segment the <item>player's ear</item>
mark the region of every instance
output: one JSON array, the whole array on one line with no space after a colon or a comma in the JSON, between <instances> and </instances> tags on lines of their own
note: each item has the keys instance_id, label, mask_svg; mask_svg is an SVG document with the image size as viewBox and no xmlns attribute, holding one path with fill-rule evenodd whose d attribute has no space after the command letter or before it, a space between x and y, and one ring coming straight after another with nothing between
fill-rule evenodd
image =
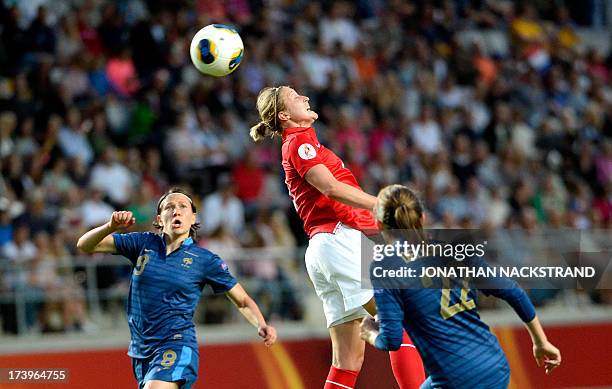
<instances>
[{"instance_id":1,"label":"player's ear","mask_svg":"<svg viewBox=\"0 0 612 389\"><path fill-rule=\"evenodd\" d=\"M278 114L278 119L282 121L285 121L290 119L290 114L284 111L280 111Z\"/></svg>"},{"instance_id":2,"label":"player's ear","mask_svg":"<svg viewBox=\"0 0 612 389\"><path fill-rule=\"evenodd\" d=\"M161 215L156 215L155 218L156 224L162 227L163 230L163 225Z\"/></svg>"}]
</instances>

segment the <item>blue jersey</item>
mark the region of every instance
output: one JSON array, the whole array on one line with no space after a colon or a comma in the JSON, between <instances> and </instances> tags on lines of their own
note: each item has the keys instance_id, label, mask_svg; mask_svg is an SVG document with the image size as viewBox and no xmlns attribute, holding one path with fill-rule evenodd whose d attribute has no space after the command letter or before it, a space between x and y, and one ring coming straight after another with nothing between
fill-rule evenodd
<instances>
[{"instance_id":1,"label":"blue jersey","mask_svg":"<svg viewBox=\"0 0 612 389\"><path fill-rule=\"evenodd\" d=\"M476 308L477 298L476 287L466 279L417 278L413 281L420 283L406 289L390 288L379 288L374 291L380 325L380 334L376 340L376 347L385 350L394 350L399 348L402 340L402 328L407 331L419 352L430 376L428 382L432 388L506 388L509 380L509 367L504 354L496 338L490 331L488 326L481 320ZM524 291L510 279L497 279L495 289L480 289L487 295L493 295L504 299L510 303L524 321L531 321L535 316L535 311ZM448 261L441 258L430 257L408 262L398 258L385 259L385 269L404 267L415 269L417 274L421 274L421 269L425 266L448 266Z\"/></svg>"},{"instance_id":2,"label":"blue jersey","mask_svg":"<svg viewBox=\"0 0 612 389\"><path fill-rule=\"evenodd\" d=\"M127 310L131 339L128 355L134 358L145 358L150 356L160 347L171 341L174 345L186 345L197 351L197 339L193 319L193 315L200 298L203 287L208 283L216 294L230 290L238 282L230 273L224 261L216 255L205 249L198 247L191 238L186 239L178 249L166 256L166 245L164 236L148 232L137 233L113 234L114 242L118 253L128 258L134 267L132 271Z\"/></svg>"}]
</instances>

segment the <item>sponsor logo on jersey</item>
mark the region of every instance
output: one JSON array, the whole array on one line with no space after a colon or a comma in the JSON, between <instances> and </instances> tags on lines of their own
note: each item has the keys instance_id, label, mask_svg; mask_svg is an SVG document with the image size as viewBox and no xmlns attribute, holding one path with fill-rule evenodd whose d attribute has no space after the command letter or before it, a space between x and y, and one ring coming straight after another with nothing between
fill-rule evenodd
<instances>
[{"instance_id":1,"label":"sponsor logo on jersey","mask_svg":"<svg viewBox=\"0 0 612 389\"><path fill-rule=\"evenodd\" d=\"M315 147L308 143L303 143L305 144L300 145L298 149L298 154L301 158L305 160L309 160L315 158L317 154Z\"/></svg>"},{"instance_id":2,"label":"sponsor logo on jersey","mask_svg":"<svg viewBox=\"0 0 612 389\"><path fill-rule=\"evenodd\" d=\"M183 258L182 261L182 266L186 268L189 268L192 263L193 263L193 259L191 258Z\"/></svg>"}]
</instances>

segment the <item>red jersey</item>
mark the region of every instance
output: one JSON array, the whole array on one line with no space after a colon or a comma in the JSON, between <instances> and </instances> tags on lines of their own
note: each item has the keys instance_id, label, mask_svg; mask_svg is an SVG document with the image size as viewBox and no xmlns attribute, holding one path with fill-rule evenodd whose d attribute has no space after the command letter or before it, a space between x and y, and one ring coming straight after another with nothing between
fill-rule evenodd
<instances>
[{"instance_id":1,"label":"red jersey","mask_svg":"<svg viewBox=\"0 0 612 389\"><path fill-rule=\"evenodd\" d=\"M304 177L308 170L316 165L321 164L325 165L337 180L357 188L361 189L352 173L344 165L341 159L330 150L320 144L316 136L314 128L288 128L283 131L282 144L282 164L286 177L285 181L291 198L298 214L304 223L304 228L309 238L320 232L333 232L340 222L360 231L377 229L375 221L370 211L362 209L355 208L328 198L307 182Z\"/></svg>"}]
</instances>

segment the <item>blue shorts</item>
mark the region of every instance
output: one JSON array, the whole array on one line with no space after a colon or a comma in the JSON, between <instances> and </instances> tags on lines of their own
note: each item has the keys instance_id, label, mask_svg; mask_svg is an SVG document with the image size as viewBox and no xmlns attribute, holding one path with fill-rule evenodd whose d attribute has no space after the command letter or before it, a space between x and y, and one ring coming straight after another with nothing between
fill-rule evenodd
<instances>
[{"instance_id":1,"label":"blue shorts","mask_svg":"<svg viewBox=\"0 0 612 389\"><path fill-rule=\"evenodd\" d=\"M148 358L132 358L132 362L133 372L138 382L138 388L142 389L148 380L157 380L169 382L177 382L180 389L190 389L197 379L199 360L198 351L184 345L169 345L161 348Z\"/></svg>"},{"instance_id":2,"label":"blue shorts","mask_svg":"<svg viewBox=\"0 0 612 389\"><path fill-rule=\"evenodd\" d=\"M507 389L509 384L509 375L502 374L500 377L500 381L494 384L484 383L481 382L477 384L468 386L471 388L478 389L480 388L485 389ZM423 383L420 387L420 389L444 389L440 386L433 386L431 375Z\"/></svg>"}]
</instances>

